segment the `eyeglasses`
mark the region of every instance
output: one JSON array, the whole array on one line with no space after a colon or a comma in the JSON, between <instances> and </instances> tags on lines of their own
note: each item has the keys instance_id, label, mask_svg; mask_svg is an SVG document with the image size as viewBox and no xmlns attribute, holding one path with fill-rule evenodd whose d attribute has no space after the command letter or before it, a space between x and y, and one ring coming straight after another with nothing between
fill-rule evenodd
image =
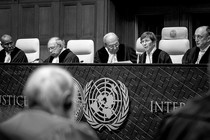
<instances>
[{"instance_id":1,"label":"eyeglasses","mask_svg":"<svg viewBox=\"0 0 210 140\"><path fill-rule=\"evenodd\" d=\"M114 44L107 45L107 47L111 49L116 48L119 46L119 42L117 42Z\"/></svg>"},{"instance_id":2,"label":"eyeglasses","mask_svg":"<svg viewBox=\"0 0 210 140\"><path fill-rule=\"evenodd\" d=\"M199 40L203 39L205 37L200 35L195 35L194 34L193 39L197 39L196 38Z\"/></svg>"},{"instance_id":3,"label":"eyeglasses","mask_svg":"<svg viewBox=\"0 0 210 140\"><path fill-rule=\"evenodd\" d=\"M4 43L3 42L0 44L7 46L12 44L14 42L10 42Z\"/></svg>"},{"instance_id":4,"label":"eyeglasses","mask_svg":"<svg viewBox=\"0 0 210 140\"><path fill-rule=\"evenodd\" d=\"M48 49L50 51L54 51L57 47L57 45L52 45L54 46L49 46Z\"/></svg>"}]
</instances>

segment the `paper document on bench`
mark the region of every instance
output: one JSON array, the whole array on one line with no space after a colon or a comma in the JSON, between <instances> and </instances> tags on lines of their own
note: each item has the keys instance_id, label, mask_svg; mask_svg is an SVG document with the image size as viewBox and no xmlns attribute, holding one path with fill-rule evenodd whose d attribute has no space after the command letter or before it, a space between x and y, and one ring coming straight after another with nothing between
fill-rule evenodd
<instances>
[{"instance_id":1,"label":"paper document on bench","mask_svg":"<svg viewBox=\"0 0 210 140\"><path fill-rule=\"evenodd\" d=\"M129 60L127 61L120 61L114 63L133 63Z\"/></svg>"}]
</instances>

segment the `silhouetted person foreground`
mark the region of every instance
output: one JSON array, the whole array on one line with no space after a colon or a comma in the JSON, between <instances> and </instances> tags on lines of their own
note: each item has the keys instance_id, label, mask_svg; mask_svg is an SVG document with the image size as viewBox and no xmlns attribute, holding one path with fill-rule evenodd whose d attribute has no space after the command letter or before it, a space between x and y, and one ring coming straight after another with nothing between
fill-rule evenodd
<instances>
[{"instance_id":1,"label":"silhouetted person foreground","mask_svg":"<svg viewBox=\"0 0 210 140\"><path fill-rule=\"evenodd\" d=\"M74 122L74 109L75 103L73 100L77 94L74 85L73 78L69 72L57 66L42 66L35 70L29 78L26 83L23 93L28 99L29 109L21 112L1 124L0 125L0 139L2 140L6 139L13 140L96 140L98 139L94 131L87 124L83 123Z\"/></svg>"}]
</instances>

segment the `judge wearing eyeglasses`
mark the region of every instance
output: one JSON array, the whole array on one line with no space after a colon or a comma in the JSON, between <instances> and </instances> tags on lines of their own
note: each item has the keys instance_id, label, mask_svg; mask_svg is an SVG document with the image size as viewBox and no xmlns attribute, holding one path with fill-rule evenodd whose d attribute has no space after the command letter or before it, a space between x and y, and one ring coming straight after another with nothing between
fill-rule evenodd
<instances>
[{"instance_id":1,"label":"judge wearing eyeglasses","mask_svg":"<svg viewBox=\"0 0 210 140\"><path fill-rule=\"evenodd\" d=\"M116 63L122 61L131 61L132 63L136 63L136 59L137 57L134 49L130 47L126 47L125 45L119 43L119 39L117 35L115 33L111 32L110 32L106 34L103 39L104 45L104 46L95 53L94 59L94 63Z\"/></svg>"},{"instance_id":2,"label":"judge wearing eyeglasses","mask_svg":"<svg viewBox=\"0 0 210 140\"><path fill-rule=\"evenodd\" d=\"M210 42L210 27L208 26L201 26L196 29L194 37L196 45L196 47L190 48L185 54L182 59L182 64L207 64L209 59L208 59L210 55L210 48L209 50Z\"/></svg>"},{"instance_id":3,"label":"judge wearing eyeglasses","mask_svg":"<svg viewBox=\"0 0 210 140\"><path fill-rule=\"evenodd\" d=\"M47 47L49 51L50 55L44 62L45 63L79 63L79 59L70 49L66 48L65 41L61 39L58 37L53 37L51 38L50 38L48 42Z\"/></svg>"},{"instance_id":4,"label":"judge wearing eyeglasses","mask_svg":"<svg viewBox=\"0 0 210 140\"><path fill-rule=\"evenodd\" d=\"M15 46L11 36L6 34L2 36L0 40L1 40L1 45L3 49L0 52L0 62L5 63L27 63L28 61L26 56L24 52L20 49Z\"/></svg>"}]
</instances>

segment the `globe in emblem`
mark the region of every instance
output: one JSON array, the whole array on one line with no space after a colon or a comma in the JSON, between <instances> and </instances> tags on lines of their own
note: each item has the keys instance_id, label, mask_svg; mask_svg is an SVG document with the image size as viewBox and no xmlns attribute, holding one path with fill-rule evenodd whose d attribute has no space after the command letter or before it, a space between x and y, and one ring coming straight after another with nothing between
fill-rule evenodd
<instances>
[{"instance_id":1,"label":"globe in emblem","mask_svg":"<svg viewBox=\"0 0 210 140\"><path fill-rule=\"evenodd\" d=\"M99 128L99 131L103 126L107 127L111 132L111 129L117 129L122 123L125 118L126 118L129 107L128 105L129 103L128 93L127 89L124 84L122 84L119 80L117 84L114 80L113 80L109 78L101 78L94 83L91 81L88 83L84 89L85 99L86 105L84 109L85 111L84 113L87 120L91 125L94 128Z\"/></svg>"},{"instance_id":2,"label":"globe in emblem","mask_svg":"<svg viewBox=\"0 0 210 140\"><path fill-rule=\"evenodd\" d=\"M122 100L122 94L120 94L121 90L117 83L111 79L103 78L105 79L100 79L93 84L91 91L92 94L89 95L89 98L88 103L90 106L91 113L94 114L94 115L96 119L97 120L104 123L109 123L115 119L119 114L123 103Z\"/></svg>"}]
</instances>

